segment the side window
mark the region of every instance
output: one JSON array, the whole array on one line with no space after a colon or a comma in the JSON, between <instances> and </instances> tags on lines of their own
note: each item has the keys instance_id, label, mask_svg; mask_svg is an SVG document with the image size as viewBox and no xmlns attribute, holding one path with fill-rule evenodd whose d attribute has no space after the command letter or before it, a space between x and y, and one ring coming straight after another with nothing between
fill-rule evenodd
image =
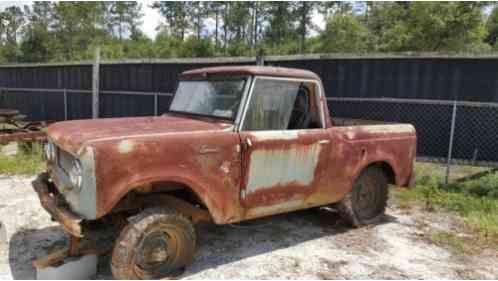
<instances>
[{"instance_id":1,"label":"side window","mask_svg":"<svg viewBox=\"0 0 498 281\"><path fill-rule=\"evenodd\" d=\"M317 98L319 93L318 88L315 83L295 81L291 81L271 79L265 79L257 78L255 83L245 119L243 130L257 131L258 130L291 130L304 129L321 128L320 113L318 109Z\"/></svg>"},{"instance_id":2,"label":"side window","mask_svg":"<svg viewBox=\"0 0 498 281\"><path fill-rule=\"evenodd\" d=\"M246 115L243 130L283 130L287 129L288 125L300 84L301 82L265 79L256 79L251 98Z\"/></svg>"}]
</instances>

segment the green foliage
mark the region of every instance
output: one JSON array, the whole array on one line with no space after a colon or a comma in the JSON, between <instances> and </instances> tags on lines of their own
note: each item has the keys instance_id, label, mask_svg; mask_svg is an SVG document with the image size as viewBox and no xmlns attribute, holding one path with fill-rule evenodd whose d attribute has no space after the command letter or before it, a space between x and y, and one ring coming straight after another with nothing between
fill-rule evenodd
<instances>
[{"instance_id":1,"label":"green foliage","mask_svg":"<svg viewBox=\"0 0 498 281\"><path fill-rule=\"evenodd\" d=\"M487 35L486 42L492 46L497 47L496 42L498 38L498 7L495 7L488 18L486 23Z\"/></svg>"},{"instance_id":2,"label":"green foliage","mask_svg":"<svg viewBox=\"0 0 498 281\"><path fill-rule=\"evenodd\" d=\"M448 232L444 231L439 231L431 235L430 239L436 243L436 244L445 245L449 246L452 249L457 253L460 254L464 254L472 252L471 248L473 248L471 246L467 244L465 240L458 237L453 233Z\"/></svg>"},{"instance_id":3,"label":"green foliage","mask_svg":"<svg viewBox=\"0 0 498 281\"><path fill-rule=\"evenodd\" d=\"M110 2L104 3L105 14L105 18L106 26L110 34L122 41L126 37L127 33L131 39L137 39L140 35L139 27L142 23L141 18L143 17L143 13L141 11L141 5L136 2L119 1Z\"/></svg>"},{"instance_id":4,"label":"green foliage","mask_svg":"<svg viewBox=\"0 0 498 281\"><path fill-rule=\"evenodd\" d=\"M418 178L416 186L412 188L400 190L394 193L399 205L403 208L409 208L413 205L419 203L428 211L437 211L442 210L456 213L463 218L466 228L462 231L470 231L476 234L479 240L494 243L498 243L498 174L491 173L480 178L462 182L457 182L447 186L442 185L442 177L434 176L431 172L426 170L423 175ZM459 241L453 239L447 240L457 246ZM445 235L444 233L438 236L440 238Z\"/></svg>"},{"instance_id":5,"label":"green foliage","mask_svg":"<svg viewBox=\"0 0 498 281\"><path fill-rule=\"evenodd\" d=\"M325 30L320 36L320 41L318 49L316 51L324 53L329 52L364 52L368 50L369 31L357 18L349 14L339 15L330 18L327 23Z\"/></svg>"},{"instance_id":6,"label":"green foliage","mask_svg":"<svg viewBox=\"0 0 498 281\"><path fill-rule=\"evenodd\" d=\"M213 56L244 56L255 55L260 48L268 55L285 55L312 52L386 52L409 51L475 52L490 51L498 48L495 44L498 32L498 11L494 9L485 23L483 9L491 4L483 2L367 2L364 9L357 9L358 3L340 2L186 2L158 1L151 5L164 18L157 28L160 32L155 39L149 39L140 30L143 20L142 5L132 1L88 2L35 2L24 7L13 6L0 10L0 63L60 61L93 59L95 46L101 46L103 59L140 58L158 57L163 58ZM321 31L313 19L317 12L326 18L326 27Z\"/></svg>"},{"instance_id":7,"label":"green foliage","mask_svg":"<svg viewBox=\"0 0 498 281\"><path fill-rule=\"evenodd\" d=\"M30 149L22 149L18 148L18 153L12 156L7 156L3 154L0 154L0 174L17 175L34 175L44 170L45 164L43 153L43 149L42 145L38 143L34 143Z\"/></svg>"},{"instance_id":8,"label":"green foliage","mask_svg":"<svg viewBox=\"0 0 498 281\"><path fill-rule=\"evenodd\" d=\"M477 181L468 181L456 183L453 183L443 188L447 191L452 192L456 192L461 193L472 196L493 198L494 199L498 199L498 174L493 173L483 177Z\"/></svg>"},{"instance_id":9,"label":"green foliage","mask_svg":"<svg viewBox=\"0 0 498 281\"><path fill-rule=\"evenodd\" d=\"M123 43L123 49L124 57L129 58L152 58L156 57L155 47L153 44L153 40L143 35L142 35L134 40L127 40Z\"/></svg>"},{"instance_id":10,"label":"green foliage","mask_svg":"<svg viewBox=\"0 0 498 281\"><path fill-rule=\"evenodd\" d=\"M225 51L226 54L230 56L243 56L247 55L251 53L251 48L246 44L242 41L237 41L232 43L231 43Z\"/></svg>"},{"instance_id":11,"label":"green foliage","mask_svg":"<svg viewBox=\"0 0 498 281\"><path fill-rule=\"evenodd\" d=\"M172 35L181 40L183 40L188 30L191 26L191 22L189 17L191 10L191 5L188 4L188 2L184 2L178 1L179 2L169 1L163 1L161 2L154 2L153 7L159 10L160 14L166 19L167 23L167 27Z\"/></svg>"},{"instance_id":12,"label":"green foliage","mask_svg":"<svg viewBox=\"0 0 498 281\"><path fill-rule=\"evenodd\" d=\"M482 51L489 50L489 45L485 44L486 31L483 19L482 5L478 3L460 2L390 2L374 5L371 11L366 17L367 24L374 35L374 45L376 50L381 51Z\"/></svg>"},{"instance_id":13,"label":"green foliage","mask_svg":"<svg viewBox=\"0 0 498 281\"><path fill-rule=\"evenodd\" d=\"M154 50L155 56L161 58L165 58L178 57L177 50L181 50L182 41L176 37L170 36L164 33L161 33L156 36L156 38L154 42Z\"/></svg>"},{"instance_id":14,"label":"green foliage","mask_svg":"<svg viewBox=\"0 0 498 281\"><path fill-rule=\"evenodd\" d=\"M268 6L268 21L269 25L265 32L264 39L265 44L270 51L271 54L273 50L284 49L290 49L284 45L295 43L297 40L297 34L294 27L293 22L293 14L290 2L275 2Z\"/></svg>"},{"instance_id":15,"label":"green foliage","mask_svg":"<svg viewBox=\"0 0 498 281\"><path fill-rule=\"evenodd\" d=\"M413 50L442 51L461 51L480 50L485 48L483 41L486 36L486 30L483 21L483 15L481 6L463 2L454 3L432 2L427 3L415 2L410 5L409 12L406 22L409 27L409 40L408 47Z\"/></svg>"},{"instance_id":16,"label":"green foliage","mask_svg":"<svg viewBox=\"0 0 498 281\"><path fill-rule=\"evenodd\" d=\"M206 38L198 39L194 37L189 37L183 43L181 48L178 53L180 57L210 57L214 55L214 48L211 40Z\"/></svg>"}]
</instances>

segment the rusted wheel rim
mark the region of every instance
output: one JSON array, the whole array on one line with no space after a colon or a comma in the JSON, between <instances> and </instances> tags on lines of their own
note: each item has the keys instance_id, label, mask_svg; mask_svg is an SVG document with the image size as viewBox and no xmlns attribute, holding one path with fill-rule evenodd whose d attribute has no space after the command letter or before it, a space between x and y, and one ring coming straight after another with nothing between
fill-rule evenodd
<instances>
[{"instance_id":1,"label":"rusted wheel rim","mask_svg":"<svg viewBox=\"0 0 498 281\"><path fill-rule=\"evenodd\" d=\"M135 259L135 267L134 269L137 275L141 277L141 279L150 279L167 275L170 271L174 270L175 262L178 256L179 246L177 233L174 227L163 225L145 235L139 247L137 255Z\"/></svg>"},{"instance_id":2,"label":"rusted wheel rim","mask_svg":"<svg viewBox=\"0 0 498 281\"><path fill-rule=\"evenodd\" d=\"M380 194L381 188L379 187L380 183L373 177L367 177L358 187L354 195L355 205L356 206L355 211L360 218L365 219L369 219L374 217L378 214L380 206L381 200L381 196Z\"/></svg>"}]
</instances>

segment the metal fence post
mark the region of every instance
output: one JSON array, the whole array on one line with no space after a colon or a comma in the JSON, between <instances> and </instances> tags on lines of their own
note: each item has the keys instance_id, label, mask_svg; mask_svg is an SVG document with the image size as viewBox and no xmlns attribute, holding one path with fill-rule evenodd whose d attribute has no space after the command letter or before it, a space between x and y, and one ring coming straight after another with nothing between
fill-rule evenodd
<instances>
[{"instance_id":1,"label":"metal fence post","mask_svg":"<svg viewBox=\"0 0 498 281\"><path fill-rule=\"evenodd\" d=\"M264 54L263 49L259 49L256 57L256 65L259 66L264 66L265 62L264 61Z\"/></svg>"},{"instance_id":2,"label":"metal fence post","mask_svg":"<svg viewBox=\"0 0 498 281\"><path fill-rule=\"evenodd\" d=\"M93 65L92 86L92 118L98 118L99 114L99 107L100 109L99 102L99 75L100 53L100 47L96 47L95 54L95 60Z\"/></svg>"},{"instance_id":3,"label":"metal fence post","mask_svg":"<svg viewBox=\"0 0 498 281\"><path fill-rule=\"evenodd\" d=\"M453 104L452 120L451 122L450 137L448 151L447 166L446 171L445 184L449 183L450 172L452 155L454 136L455 124L456 120L457 108L457 104L456 99Z\"/></svg>"},{"instance_id":4,"label":"metal fence post","mask_svg":"<svg viewBox=\"0 0 498 281\"><path fill-rule=\"evenodd\" d=\"M158 114L158 93L154 93L154 115L157 116Z\"/></svg>"},{"instance_id":5,"label":"metal fence post","mask_svg":"<svg viewBox=\"0 0 498 281\"><path fill-rule=\"evenodd\" d=\"M63 91L64 107L64 120L68 120L68 113L67 92L66 88L64 88Z\"/></svg>"}]
</instances>

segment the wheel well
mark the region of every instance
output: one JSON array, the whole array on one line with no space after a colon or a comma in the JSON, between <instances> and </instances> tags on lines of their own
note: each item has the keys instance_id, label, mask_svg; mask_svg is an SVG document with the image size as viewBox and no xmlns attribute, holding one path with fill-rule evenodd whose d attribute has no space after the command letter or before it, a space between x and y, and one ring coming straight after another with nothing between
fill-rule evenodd
<instances>
[{"instance_id":1,"label":"wheel well","mask_svg":"<svg viewBox=\"0 0 498 281\"><path fill-rule=\"evenodd\" d=\"M125 197L132 195L136 197L145 196L153 194L165 194L170 195L187 202L195 206L199 206L203 208L207 208L203 201L192 188L187 185L183 183L170 181L158 181L156 182L151 182L146 184L142 184L139 186L133 187Z\"/></svg>"},{"instance_id":2,"label":"wheel well","mask_svg":"<svg viewBox=\"0 0 498 281\"><path fill-rule=\"evenodd\" d=\"M201 198L188 186L182 183L174 182L153 182L133 188L117 203L111 212L116 213L124 212L133 213L152 206L155 205L165 205L176 210L190 218L193 216L203 218L210 217L209 210Z\"/></svg>"},{"instance_id":3,"label":"wheel well","mask_svg":"<svg viewBox=\"0 0 498 281\"><path fill-rule=\"evenodd\" d=\"M383 171L386 176L388 180L388 183L394 185L396 184L396 176L394 171L390 164L386 162L376 162L371 164L366 168L374 166L378 167Z\"/></svg>"}]
</instances>

